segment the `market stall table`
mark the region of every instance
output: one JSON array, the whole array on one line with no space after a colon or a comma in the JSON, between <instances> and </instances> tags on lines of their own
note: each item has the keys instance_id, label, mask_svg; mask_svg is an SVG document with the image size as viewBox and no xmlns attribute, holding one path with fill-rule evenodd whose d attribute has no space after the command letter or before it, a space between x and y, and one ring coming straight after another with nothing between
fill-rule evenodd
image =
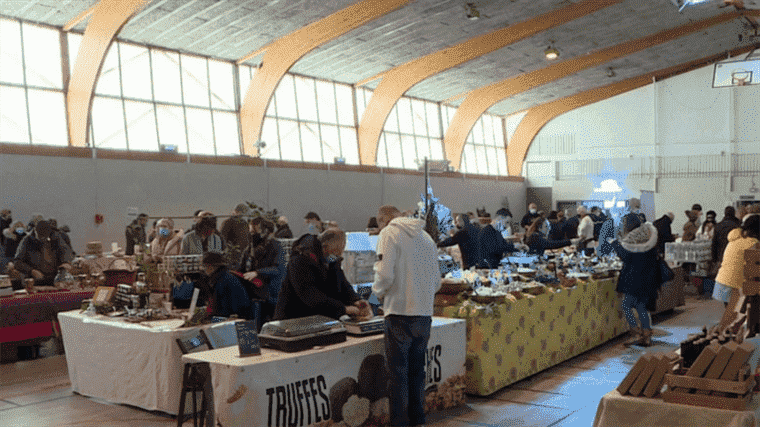
<instances>
[{"instance_id":1,"label":"market stall table","mask_svg":"<svg viewBox=\"0 0 760 427\"><path fill-rule=\"evenodd\" d=\"M18 345L31 345L40 340L55 336L58 330L56 314L60 312L79 308L84 300L92 297L93 291L82 290L82 291L53 290L31 294L18 294L10 296L0 297L0 345L2 345L2 361L14 361L16 357L16 349Z\"/></svg>"},{"instance_id":2,"label":"market stall table","mask_svg":"<svg viewBox=\"0 0 760 427\"><path fill-rule=\"evenodd\" d=\"M345 342L295 353L289 353L263 348L261 356L241 357L237 346L185 355L182 360L189 363L206 362L210 364L213 384L214 405L218 424L228 427L237 426L281 426L292 425L307 426L350 421L348 425L386 425L388 416L387 393L387 376L385 372L384 341L383 334L363 337L349 337ZM428 347L426 393L426 407L431 410L438 410L464 404L465 324L463 320L434 317Z\"/></svg>"},{"instance_id":3,"label":"market stall table","mask_svg":"<svg viewBox=\"0 0 760 427\"><path fill-rule=\"evenodd\" d=\"M502 388L580 354L628 331L621 309L621 298L616 291L616 278L608 278L579 283L573 288L534 296L529 295L515 301L488 305L475 304L470 301L442 308L442 315L451 318L462 318L467 320L467 358L466 389L468 393L484 396L489 395Z\"/></svg>"},{"instance_id":4,"label":"market stall table","mask_svg":"<svg viewBox=\"0 0 760 427\"><path fill-rule=\"evenodd\" d=\"M177 414L181 390L183 367L180 350L175 339L193 336L200 327L179 328L183 320L172 320L145 322L138 324L100 315L90 316L75 310L58 314L62 332L70 380L73 391L83 395L102 399L114 403L127 404L149 410L157 410L173 415ZM234 322L229 321L202 326L214 346L222 342L235 343Z\"/></svg>"},{"instance_id":5,"label":"market stall table","mask_svg":"<svg viewBox=\"0 0 760 427\"><path fill-rule=\"evenodd\" d=\"M760 427L760 396L754 395L747 411L734 411L671 403L665 402L661 399L626 396L621 395L616 389L604 395L599 404L594 422L593 427L648 427L657 426L680 427L728 426L733 427Z\"/></svg>"}]
</instances>

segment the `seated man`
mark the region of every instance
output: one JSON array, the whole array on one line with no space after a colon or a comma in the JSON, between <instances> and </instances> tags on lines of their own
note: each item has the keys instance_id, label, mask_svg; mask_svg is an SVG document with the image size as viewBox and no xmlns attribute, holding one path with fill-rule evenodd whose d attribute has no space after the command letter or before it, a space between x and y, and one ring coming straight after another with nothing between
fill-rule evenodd
<instances>
[{"instance_id":1,"label":"seated man","mask_svg":"<svg viewBox=\"0 0 760 427\"><path fill-rule=\"evenodd\" d=\"M18 277L21 273L28 278L35 278L35 286L53 286L55 276L60 266L70 270L70 263L73 258L72 249L54 234L51 225L46 221L42 220L37 222L33 231L22 239L12 262L8 267L10 275Z\"/></svg>"},{"instance_id":2,"label":"seated man","mask_svg":"<svg viewBox=\"0 0 760 427\"><path fill-rule=\"evenodd\" d=\"M208 279L202 291L204 293L207 309L212 316L228 317L234 314L241 318L252 319L252 303L239 279L229 272L226 265L227 261L221 253L209 252L203 256L203 265Z\"/></svg>"},{"instance_id":3,"label":"seated man","mask_svg":"<svg viewBox=\"0 0 760 427\"><path fill-rule=\"evenodd\" d=\"M367 316L370 309L368 303L360 299L346 279L340 266L341 257L346 243L345 233L337 229L329 229L319 237L309 234L304 235L295 242L275 310L274 319L280 320L304 317L314 315L322 315L336 319L345 314L355 317Z\"/></svg>"}]
</instances>

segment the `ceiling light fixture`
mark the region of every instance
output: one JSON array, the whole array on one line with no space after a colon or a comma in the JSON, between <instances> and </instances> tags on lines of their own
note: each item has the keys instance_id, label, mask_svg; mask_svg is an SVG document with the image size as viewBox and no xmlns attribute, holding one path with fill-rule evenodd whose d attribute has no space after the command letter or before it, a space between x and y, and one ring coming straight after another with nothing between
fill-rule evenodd
<instances>
[{"instance_id":1,"label":"ceiling light fixture","mask_svg":"<svg viewBox=\"0 0 760 427\"><path fill-rule=\"evenodd\" d=\"M466 17L470 20L478 20L481 16L474 3L467 3L465 6L466 13Z\"/></svg>"},{"instance_id":2,"label":"ceiling light fixture","mask_svg":"<svg viewBox=\"0 0 760 427\"><path fill-rule=\"evenodd\" d=\"M551 45L544 51L544 52L546 59L550 60L554 60L558 58L560 54L560 52L555 48Z\"/></svg>"}]
</instances>

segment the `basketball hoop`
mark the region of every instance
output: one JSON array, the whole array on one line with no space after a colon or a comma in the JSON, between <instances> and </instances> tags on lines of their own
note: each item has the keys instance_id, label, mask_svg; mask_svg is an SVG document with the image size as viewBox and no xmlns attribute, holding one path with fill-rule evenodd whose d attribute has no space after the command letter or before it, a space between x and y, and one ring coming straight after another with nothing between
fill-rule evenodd
<instances>
[{"instance_id":1,"label":"basketball hoop","mask_svg":"<svg viewBox=\"0 0 760 427\"><path fill-rule=\"evenodd\" d=\"M739 70L735 70L731 72L732 80L732 84L736 86L744 86L748 85L751 80L752 76L752 72L740 69Z\"/></svg>"}]
</instances>

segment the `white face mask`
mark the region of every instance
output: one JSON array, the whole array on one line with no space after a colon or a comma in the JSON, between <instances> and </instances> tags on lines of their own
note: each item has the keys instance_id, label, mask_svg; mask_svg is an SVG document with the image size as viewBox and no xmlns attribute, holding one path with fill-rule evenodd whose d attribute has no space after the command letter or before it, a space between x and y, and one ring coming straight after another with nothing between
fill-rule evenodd
<instances>
[{"instance_id":1,"label":"white face mask","mask_svg":"<svg viewBox=\"0 0 760 427\"><path fill-rule=\"evenodd\" d=\"M535 209L531 209L528 211L532 214L536 214L537 212L537 210Z\"/></svg>"}]
</instances>

